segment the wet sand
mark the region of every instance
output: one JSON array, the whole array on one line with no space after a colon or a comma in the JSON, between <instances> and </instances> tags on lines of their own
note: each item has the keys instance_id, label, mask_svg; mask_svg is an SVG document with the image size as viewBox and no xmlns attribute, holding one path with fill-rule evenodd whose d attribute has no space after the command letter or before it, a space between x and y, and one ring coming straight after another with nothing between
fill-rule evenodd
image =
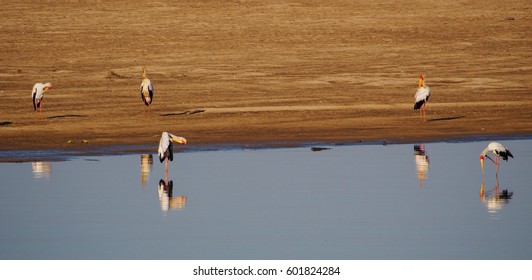
<instances>
[{"instance_id":1,"label":"wet sand","mask_svg":"<svg viewBox=\"0 0 532 280\"><path fill-rule=\"evenodd\" d=\"M467 139L473 137L493 138L532 135L532 3L528 1L451 1L444 3L411 0L403 1L371 1L253 1L181 1L177 3L129 1L53 1L46 2L18 1L0 12L0 60L0 150L90 150L117 145L141 145L157 147L161 131L167 131L185 137L195 146L222 145L290 145L301 143L413 142ZM413 98L421 72L432 90L426 122L420 121L418 112L413 110ZM147 114L140 96L141 65L145 65L155 88L154 100ZM52 82L54 87L45 95L43 115L33 112L31 90L35 82Z\"/></svg>"}]
</instances>

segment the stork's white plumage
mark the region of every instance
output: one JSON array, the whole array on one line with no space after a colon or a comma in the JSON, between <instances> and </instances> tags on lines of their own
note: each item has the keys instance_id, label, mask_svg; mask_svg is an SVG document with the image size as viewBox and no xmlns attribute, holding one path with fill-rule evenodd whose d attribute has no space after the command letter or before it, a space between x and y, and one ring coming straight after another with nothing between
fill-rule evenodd
<instances>
[{"instance_id":1,"label":"stork's white plumage","mask_svg":"<svg viewBox=\"0 0 532 280\"><path fill-rule=\"evenodd\" d=\"M141 93L141 97L145 105L149 108L149 106L152 102L153 98L154 90L152 83L147 77L146 74L146 70L145 66L142 66L142 81L140 89Z\"/></svg>"},{"instance_id":2,"label":"stork's white plumage","mask_svg":"<svg viewBox=\"0 0 532 280\"><path fill-rule=\"evenodd\" d=\"M414 97L415 101L414 108L414 110L420 109L420 118L421 116L425 117L426 111L426 104L430 96L431 91L429 86L425 84L425 78L424 74L421 74L417 90Z\"/></svg>"},{"instance_id":3,"label":"stork's white plumage","mask_svg":"<svg viewBox=\"0 0 532 280\"><path fill-rule=\"evenodd\" d=\"M38 107L42 113L42 107L43 103L44 93L48 91L52 88L52 84L48 82L46 83L36 83L33 88L32 93L32 98L34 109L34 111L36 111Z\"/></svg>"},{"instance_id":4,"label":"stork's white plumage","mask_svg":"<svg viewBox=\"0 0 532 280\"><path fill-rule=\"evenodd\" d=\"M497 142L492 142L488 144L488 146L481 152L480 157L480 162L482 170L482 173L484 173L484 158L486 157L492 161L496 166L496 175L498 178L498 173L500 161L501 158L506 161L508 161L508 157L513 157L512 153L505 147L501 144ZM495 160L494 160L486 154L490 152L495 155Z\"/></svg>"},{"instance_id":5,"label":"stork's white plumage","mask_svg":"<svg viewBox=\"0 0 532 280\"><path fill-rule=\"evenodd\" d=\"M168 170L168 161L173 161L173 145L172 143L174 142L185 145L188 142L185 138L174 135L167 132L163 132L160 141L159 145L158 152L159 159L161 163L165 160L165 173L167 178Z\"/></svg>"}]
</instances>

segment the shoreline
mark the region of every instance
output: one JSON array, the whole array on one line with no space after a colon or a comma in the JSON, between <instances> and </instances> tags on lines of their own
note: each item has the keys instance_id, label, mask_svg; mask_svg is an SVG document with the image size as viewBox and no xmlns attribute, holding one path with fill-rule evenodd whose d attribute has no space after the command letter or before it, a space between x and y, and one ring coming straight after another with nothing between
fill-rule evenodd
<instances>
[{"instance_id":1,"label":"shoreline","mask_svg":"<svg viewBox=\"0 0 532 280\"><path fill-rule=\"evenodd\" d=\"M298 141L272 142L253 142L197 144L191 144L175 149L176 152L191 152L222 151L246 149L250 150L271 149L318 147L350 146L363 145L397 145L421 143L453 143L487 141L520 140L532 139L532 135L526 134L480 134L476 135L468 135L452 136L435 139L379 139L373 140L341 141L314 141L302 142ZM0 151L0 163L19 163L39 161L47 161L51 162L66 161L78 157L88 157L105 156L122 155L146 153L157 154L157 146L142 144L118 145L92 145L88 144L84 147L37 149L18 149Z\"/></svg>"},{"instance_id":2,"label":"shoreline","mask_svg":"<svg viewBox=\"0 0 532 280\"><path fill-rule=\"evenodd\" d=\"M223 1L184 1L165 3L164 10L158 5L142 6L143 16L151 19L150 24L139 24L137 18L128 16L139 12L139 6L129 1L115 1L91 5L91 13L86 13L85 4L57 1L45 4L29 1L12 3L9 10L1 11L3 23L0 75L0 149L0 153L19 158L14 151L27 151L25 158L35 155L114 153L136 147L155 152L163 130L187 138L191 144L184 149L207 147L282 147L318 144L398 143L495 139L532 135L532 74L530 1L519 0L509 3L492 0L445 3L420 7L418 1L386 1L380 3L352 1L331 2L309 1L304 4L294 1L238 1L234 3ZM426 84L432 89L425 123L412 107L420 75L424 73ZM32 87L36 82L52 82L53 88L46 93L43 112L35 112L30 95ZM139 90L142 80L142 66L146 66L147 74L155 89L153 100L148 110L142 101ZM150 44L138 44L142 36Z\"/></svg>"}]
</instances>

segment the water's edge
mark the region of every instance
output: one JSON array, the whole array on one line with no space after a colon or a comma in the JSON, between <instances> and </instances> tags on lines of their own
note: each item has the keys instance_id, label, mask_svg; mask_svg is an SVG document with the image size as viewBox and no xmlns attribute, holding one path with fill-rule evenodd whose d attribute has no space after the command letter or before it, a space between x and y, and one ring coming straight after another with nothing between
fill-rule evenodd
<instances>
[{"instance_id":1,"label":"water's edge","mask_svg":"<svg viewBox=\"0 0 532 280\"><path fill-rule=\"evenodd\" d=\"M233 150L258 150L262 149L318 147L324 146L328 147L352 145L388 145L422 143L455 143L480 141L523 140L532 139L532 135L496 135L470 135L425 141L418 141L402 139L392 139L368 141L355 141L333 142L328 141L318 142L280 142L246 143L214 144L187 144L187 146L180 147L176 150L180 152L214 151ZM56 161L67 161L77 157L92 156L123 155L141 153L157 153L157 147L153 145L113 145L109 146L94 146L77 149L12 150L0 151L0 163L13 162Z\"/></svg>"}]
</instances>

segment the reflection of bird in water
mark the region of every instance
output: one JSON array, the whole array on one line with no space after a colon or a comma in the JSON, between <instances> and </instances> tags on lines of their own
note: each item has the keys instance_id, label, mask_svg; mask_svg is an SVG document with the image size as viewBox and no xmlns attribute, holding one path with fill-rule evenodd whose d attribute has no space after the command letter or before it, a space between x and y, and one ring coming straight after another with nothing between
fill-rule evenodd
<instances>
[{"instance_id":1,"label":"reflection of bird in water","mask_svg":"<svg viewBox=\"0 0 532 280\"><path fill-rule=\"evenodd\" d=\"M424 121L425 120L426 110L426 104L430 96L431 91L429 86L425 84L425 78L424 74L421 74L417 90L414 97L415 99L414 110L420 109L420 119L422 116Z\"/></svg>"},{"instance_id":2,"label":"reflection of bird in water","mask_svg":"<svg viewBox=\"0 0 532 280\"><path fill-rule=\"evenodd\" d=\"M513 192L511 192L506 189L500 190L498 179L496 181L496 186L490 190L485 191L484 185L484 180L482 181L479 196L481 200L485 205L488 209L488 212L493 214L498 212L503 208L505 204L509 203L509 200L513 197Z\"/></svg>"},{"instance_id":3,"label":"reflection of bird in water","mask_svg":"<svg viewBox=\"0 0 532 280\"><path fill-rule=\"evenodd\" d=\"M173 197L173 181L170 180L169 182L161 179L159 182L158 191L159 198L161 206L161 210L165 212L170 209L174 209L176 210L180 209L184 209L186 205L187 197L185 196L181 196Z\"/></svg>"},{"instance_id":4,"label":"reflection of bird in water","mask_svg":"<svg viewBox=\"0 0 532 280\"><path fill-rule=\"evenodd\" d=\"M501 144L497 142L492 142L481 152L480 157L480 162L483 175L484 173L484 158L486 157L492 161L496 166L496 177L498 177L498 172L501 158L506 161L508 161L508 157L513 157L512 153L506 148ZM492 159L492 158L487 155L488 152L492 152L495 156L495 160Z\"/></svg>"},{"instance_id":5,"label":"reflection of bird in water","mask_svg":"<svg viewBox=\"0 0 532 280\"><path fill-rule=\"evenodd\" d=\"M154 89L151 81L147 78L146 74L146 70L145 66L142 66L142 81L140 89L141 93L141 97L143 101L146 106L145 109L148 108L149 110L149 105L151 104L153 99Z\"/></svg>"},{"instance_id":6,"label":"reflection of bird in water","mask_svg":"<svg viewBox=\"0 0 532 280\"><path fill-rule=\"evenodd\" d=\"M142 186L145 186L146 182L146 181L149 177L149 173L150 174L153 162L153 158L151 154L141 154L141 170Z\"/></svg>"},{"instance_id":7,"label":"reflection of bird in water","mask_svg":"<svg viewBox=\"0 0 532 280\"><path fill-rule=\"evenodd\" d=\"M187 142L186 138L180 137L163 131L160 141L159 145L158 152L159 159L161 163L165 161L165 176L166 182L168 179L168 161L173 161L173 142L185 145Z\"/></svg>"},{"instance_id":8,"label":"reflection of bird in water","mask_svg":"<svg viewBox=\"0 0 532 280\"><path fill-rule=\"evenodd\" d=\"M422 145L414 145L414 151L415 159L417 170L417 177L419 181L419 188L424 188L423 184L424 180L426 180L428 174L429 164L429 158L427 154L426 153L425 144L420 144Z\"/></svg>"},{"instance_id":9,"label":"reflection of bird in water","mask_svg":"<svg viewBox=\"0 0 532 280\"><path fill-rule=\"evenodd\" d=\"M34 109L35 112L38 108L42 114L44 93L48 92L52 87L52 83L36 83L33 88L32 93L32 97Z\"/></svg>"},{"instance_id":10,"label":"reflection of bird in water","mask_svg":"<svg viewBox=\"0 0 532 280\"><path fill-rule=\"evenodd\" d=\"M51 172L51 166L49 162L32 162L32 169L34 177L34 178L39 179L45 179L50 178Z\"/></svg>"}]
</instances>

